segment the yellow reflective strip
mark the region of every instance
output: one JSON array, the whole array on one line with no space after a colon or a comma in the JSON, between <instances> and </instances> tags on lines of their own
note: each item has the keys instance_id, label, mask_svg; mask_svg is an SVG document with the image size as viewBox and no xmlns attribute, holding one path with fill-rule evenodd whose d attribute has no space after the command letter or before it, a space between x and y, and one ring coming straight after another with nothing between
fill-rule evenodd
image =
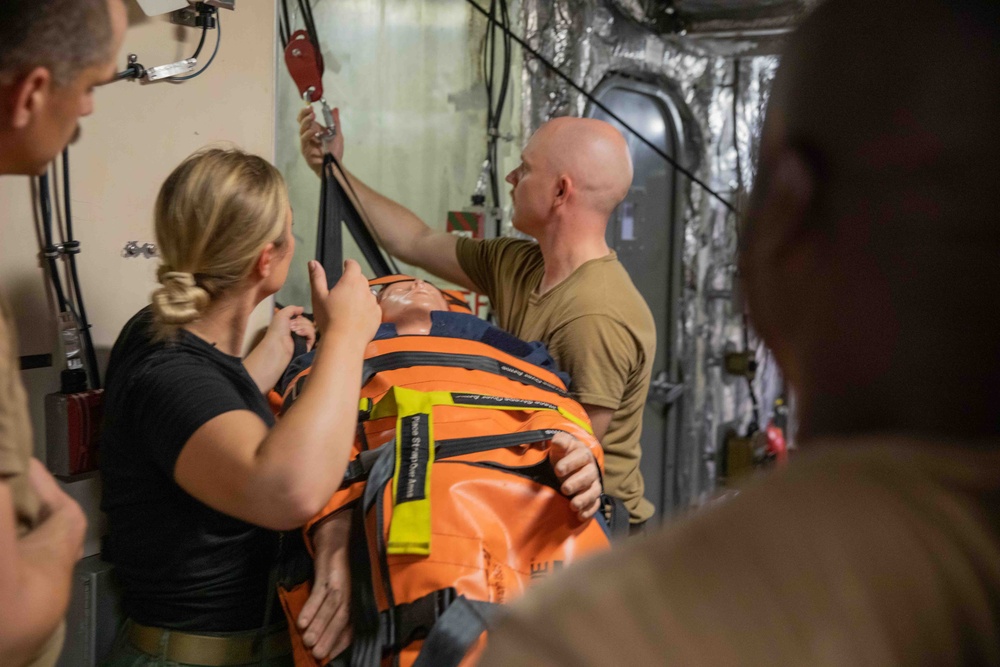
<instances>
[{"instance_id":1,"label":"yellow reflective strip","mask_svg":"<svg viewBox=\"0 0 1000 667\"><path fill-rule=\"evenodd\" d=\"M399 416L401 412L399 407L400 395L418 394L425 397L431 406L440 405L453 405L450 393L441 391L423 392L394 386L378 402L374 403L371 414L371 419L379 419L388 417Z\"/></svg>"},{"instance_id":2,"label":"yellow reflective strip","mask_svg":"<svg viewBox=\"0 0 1000 667\"><path fill-rule=\"evenodd\" d=\"M593 435L593 430L591 425L586 421L579 418L563 408L559 406L558 410L559 414L570 421L584 429L588 434Z\"/></svg>"},{"instance_id":3,"label":"yellow reflective strip","mask_svg":"<svg viewBox=\"0 0 1000 667\"><path fill-rule=\"evenodd\" d=\"M433 402L430 394L398 387L394 387L391 392L394 405L398 410L396 429L396 466L393 479L393 497L394 505L387 545L387 553L397 555L429 555L431 543L431 517L430 510L431 474L435 453L433 426ZM414 490L406 485L422 482L422 492L418 498L404 499L409 495L415 495ZM422 461L424 466L422 480L416 479Z\"/></svg>"},{"instance_id":4,"label":"yellow reflective strip","mask_svg":"<svg viewBox=\"0 0 1000 667\"><path fill-rule=\"evenodd\" d=\"M397 415L397 408L395 396L395 391L400 388L394 387L377 402L372 407L370 419L374 420Z\"/></svg>"}]
</instances>

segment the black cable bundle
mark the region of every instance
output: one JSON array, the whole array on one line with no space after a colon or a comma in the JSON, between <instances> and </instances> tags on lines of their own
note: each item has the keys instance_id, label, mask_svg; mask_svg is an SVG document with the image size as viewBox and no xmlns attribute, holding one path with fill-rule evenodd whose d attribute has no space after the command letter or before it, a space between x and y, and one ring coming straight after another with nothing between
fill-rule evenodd
<instances>
[{"instance_id":1,"label":"black cable bundle","mask_svg":"<svg viewBox=\"0 0 1000 667\"><path fill-rule=\"evenodd\" d=\"M91 331L91 327L86 312L77 268L76 257L80 251L80 244L75 239L73 233L70 188L70 172L68 147L62 152L63 166L63 185L65 234L64 251L68 258L68 262L78 314L78 324L84 343L91 387L95 389L101 388L101 381Z\"/></svg>"},{"instance_id":2,"label":"black cable bundle","mask_svg":"<svg viewBox=\"0 0 1000 667\"><path fill-rule=\"evenodd\" d=\"M507 96L511 67L512 45L509 28L510 22L507 0L491 0L488 18L489 22L484 40L483 62L484 78L487 96L487 153L486 158L492 204L495 208L500 205L500 185L501 175L498 171L498 156L497 145L500 137L499 126ZM499 27L502 38L502 73L500 77L498 94L494 103L494 85L497 31Z\"/></svg>"},{"instance_id":3,"label":"black cable bundle","mask_svg":"<svg viewBox=\"0 0 1000 667\"><path fill-rule=\"evenodd\" d=\"M102 386L89 321L86 314L75 256L80 253L80 245L73 235L68 147L62 153L63 185L63 244L55 245L53 237L53 207L48 173L39 176L37 184L44 246L42 252L48 266L48 276L53 287L60 313L69 313L73 318L82 338L82 345L85 355L88 379L92 388L97 389ZM61 255L66 257L67 271L67 282L73 289L72 294L64 288L56 260Z\"/></svg>"},{"instance_id":4,"label":"black cable bundle","mask_svg":"<svg viewBox=\"0 0 1000 667\"><path fill-rule=\"evenodd\" d=\"M221 15L215 15L215 25L217 33L217 39L212 53L209 59L204 66L197 71L189 75L172 77L168 80L177 82L190 80L199 76L203 73L210 67L218 53L221 42ZM205 42L209 24L206 22L202 29L202 33L197 47L194 53L191 57L196 59L200 54L203 48Z\"/></svg>"},{"instance_id":5,"label":"black cable bundle","mask_svg":"<svg viewBox=\"0 0 1000 667\"><path fill-rule=\"evenodd\" d=\"M305 30L314 49L317 54L321 53L319 38L311 5L308 0L297 0L297 5L302 18ZM287 47L293 33L291 19L291 14L288 7L288 0L281 0L280 4L279 25L279 35L283 47Z\"/></svg>"},{"instance_id":6,"label":"black cable bundle","mask_svg":"<svg viewBox=\"0 0 1000 667\"><path fill-rule=\"evenodd\" d=\"M61 253L60 248L54 244L52 228L53 220L52 202L49 184L49 176L47 172L39 177L37 183L44 245L42 253L47 262L49 278L55 293L59 310L62 313L68 312L70 307L64 292L58 270L57 259Z\"/></svg>"}]
</instances>

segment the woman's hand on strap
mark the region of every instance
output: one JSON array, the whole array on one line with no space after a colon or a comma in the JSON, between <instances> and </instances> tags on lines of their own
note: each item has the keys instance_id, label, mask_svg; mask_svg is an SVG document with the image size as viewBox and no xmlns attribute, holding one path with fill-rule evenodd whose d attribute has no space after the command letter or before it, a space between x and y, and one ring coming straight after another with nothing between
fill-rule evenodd
<instances>
[{"instance_id":1,"label":"woman's hand on strap","mask_svg":"<svg viewBox=\"0 0 1000 667\"><path fill-rule=\"evenodd\" d=\"M300 318L304 311L302 306L287 306L274 314L263 339L261 344L273 342L274 345L282 350L283 356L286 356L285 365L289 362L294 351L294 342L291 336L292 332L292 322Z\"/></svg>"},{"instance_id":2,"label":"woman's hand on strap","mask_svg":"<svg viewBox=\"0 0 1000 667\"><path fill-rule=\"evenodd\" d=\"M373 338L381 321L381 310L357 262L350 260L345 260L343 275L332 289L327 290L327 279L324 269L316 260L309 261L309 272L312 291L313 310L317 327L325 336L342 335L350 337L365 345Z\"/></svg>"},{"instance_id":3,"label":"woman's hand on strap","mask_svg":"<svg viewBox=\"0 0 1000 667\"><path fill-rule=\"evenodd\" d=\"M312 650L314 656L324 663L342 652L350 643L352 636L350 621L350 606L351 588L348 552L348 541L351 519L350 512L344 511L317 525L313 533L313 540L315 547L315 576L311 593L297 620L305 645Z\"/></svg>"},{"instance_id":4,"label":"woman's hand on strap","mask_svg":"<svg viewBox=\"0 0 1000 667\"><path fill-rule=\"evenodd\" d=\"M581 521L591 518L600 507L601 482L600 475L596 460L585 443L567 433L561 432L553 436L549 453L550 462L561 484L560 491L570 499L571 506Z\"/></svg>"},{"instance_id":5,"label":"woman's hand on strap","mask_svg":"<svg viewBox=\"0 0 1000 667\"><path fill-rule=\"evenodd\" d=\"M294 352L293 332L306 338L307 350L311 349L315 339L315 328L309 320L302 316L303 310L302 306L288 306L275 313L262 339L244 359L244 365L262 393L266 395L275 385L292 359Z\"/></svg>"}]
</instances>

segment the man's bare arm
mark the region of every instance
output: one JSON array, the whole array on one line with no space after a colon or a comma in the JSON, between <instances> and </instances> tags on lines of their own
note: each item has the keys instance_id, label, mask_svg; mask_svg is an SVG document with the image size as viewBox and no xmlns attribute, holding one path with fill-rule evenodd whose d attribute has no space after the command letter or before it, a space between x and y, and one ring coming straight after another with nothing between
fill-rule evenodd
<instances>
[{"instance_id":1,"label":"man's bare arm","mask_svg":"<svg viewBox=\"0 0 1000 667\"><path fill-rule=\"evenodd\" d=\"M404 262L421 268L443 279L471 290L477 289L460 266L456 253L457 238L451 234L431 228L409 209L373 190L344 168L351 187L344 187L359 210L367 216L368 222L386 251ZM318 135L325 130L317 121L310 106L299 113L301 150L309 166L319 175L323 164L323 149ZM330 147L335 157L341 162L343 153L342 125L339 120L339 110L334 109L334 117L339 132ZM349 193L352 187L360 203ZM338 180L344 185L344 177L338 173Z\"/></svg>"},{"instance_id":2,"label":"man's bare arm","mask_svg":"<svg viewBox=\"0 0 1000 667\"><path fill-rule=\"evenodd\" d=\"M82 554L82 543L86 520L78 505L58 487L55 481L37 460L32 460L30 478L45 508L46 518L32 531L18 540L12 493L8 483L0 480L0 665L22 665L34 657L55 630L65 614L69 599L74 565Z\"/></svg>"},{"instance_id":3,"label":"man's bare arm","mask_svg":"<svg viewBox=\"0 0 1000 667\"><path fill-rule=\"evenodd\" d=\"M606 434L613 416L614 409L590 404L582 404L590 419L594 434L598 441L602 442Z\"/></svg>"}]
</instances>

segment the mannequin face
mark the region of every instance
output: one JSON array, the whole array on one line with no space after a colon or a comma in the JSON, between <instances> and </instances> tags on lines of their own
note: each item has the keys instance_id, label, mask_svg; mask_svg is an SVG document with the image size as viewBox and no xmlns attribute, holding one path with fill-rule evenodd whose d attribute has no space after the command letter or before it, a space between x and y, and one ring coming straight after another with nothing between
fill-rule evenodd
<instances>
[{"instance_id":1,"label":"mannequin face","mask_svg":"<svg viewBox=\"0 0 1000 667\"><path fill-rule=\"evenodd\" d=\"M378 301L382 311L382 322L398 324L416 318L427 319L431 311L448 311L448 303L439 289L423 280L415 280L389 284L379 293Z\"/></svg>"}]
</instances>

